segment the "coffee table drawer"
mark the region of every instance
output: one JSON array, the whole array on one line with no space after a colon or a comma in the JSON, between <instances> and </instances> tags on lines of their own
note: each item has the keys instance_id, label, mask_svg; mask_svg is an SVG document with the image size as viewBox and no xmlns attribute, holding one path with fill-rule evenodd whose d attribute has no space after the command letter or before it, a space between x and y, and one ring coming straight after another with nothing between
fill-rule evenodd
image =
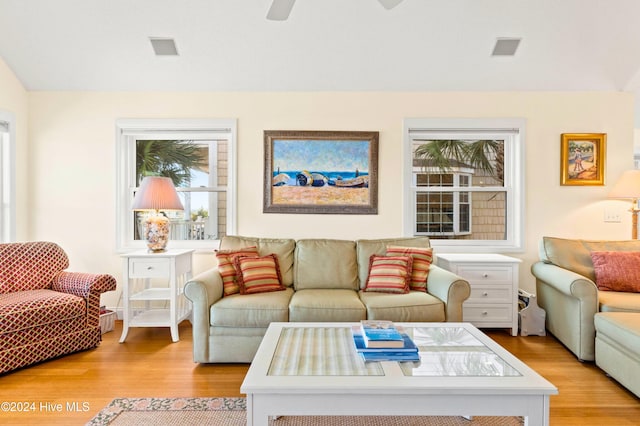
<instances>
[{"instance_id":1,"label":"coffee table drawer","mask_svg":"<svg viewBox=\"0 0 640 426\"><path fill-rule=\"evenodd\" d=\"M513 290L511 285L477 285L471 287L471 291L469 299L464 302L468 304L481 303L483 304L488 303L504 303L511 304L513 301Z\"/></svg>"},{"instance_id":2,"label":"coffee table drawer","mask_svg":"<svg viewBox=\"0 0 640 426\"><path fill-rule=\"evenodd\" d=\"M513 317L513 312L512 305L499 305L491 306L487 305L479 306L465 306L463 308L463 320L471 322L500 322L511 321Z\"/></svg>"}]
</instances>

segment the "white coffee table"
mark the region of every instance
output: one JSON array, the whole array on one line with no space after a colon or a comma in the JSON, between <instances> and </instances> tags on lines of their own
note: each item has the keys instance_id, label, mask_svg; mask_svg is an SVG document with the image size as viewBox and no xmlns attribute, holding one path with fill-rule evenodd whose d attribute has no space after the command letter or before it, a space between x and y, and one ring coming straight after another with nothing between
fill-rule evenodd
<instances>
[{"instance_id":1,"label":"white coffee table","mask_svg":"<svg viewBox=\"0 0 640 426\"><path fill-rule=\"evenodd\" d=\"M247 425L267 425L270 416L299 415L357 415L396 416L400 415L423 416L437 415L486 416L524 416L526 425L549 425L549 396L557 393L557 388L469 323L411 323L401 324L420 348L421 363L375 362L366 364L356 353L351 340L350 329L352 323L272 323L265 335L240 389L247 397Z\"/></svg>"}]
</instances>

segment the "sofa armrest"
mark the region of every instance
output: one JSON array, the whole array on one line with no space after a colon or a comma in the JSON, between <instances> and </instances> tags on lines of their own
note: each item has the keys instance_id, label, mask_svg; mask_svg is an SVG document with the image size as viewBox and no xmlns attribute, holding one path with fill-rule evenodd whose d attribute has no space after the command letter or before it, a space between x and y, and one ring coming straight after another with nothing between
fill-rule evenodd
<instances>
[{"instance_id":1,"label":"sofa armrest","mask_svg":"<svg viewBox=\"0 0 640 426\"><path fill-rule=\"evenodd\" d=\"M463 311L462 306L464 301L470 297L470 285L466 280L455 274L436 265L431 264L427 280L427 292L443 301L445 305L446 322L462 322L463 318Z\"/></svg>"},{"instance_id":2,"label":"sofa armrest","mask_svg":"<svg viewBox=\"0 0 640 426\"><path fill-rule=\"evenodd\" d=\"M598 290L596 284L591 280L579 274L552 264L541 262L537 262L532 265L531 270L536 279L536 288L538 304L546 311L546 328L580 359L590 361L595 359L595 336L594 317L598 310Z\"/></svg>"},{"instance_id":3,"label":"sofa armrest","mask_svg":"<svg viewBox=\"0 0 640 426\"><path fill-rule=\"evenodd\" d=\"M100 309L100 295L105 292L116 290L116 280L113 276L106 274L101 274L83 273L62 271L52 279L51 289L55 291L71 294L81 297L87 300L87 322L88 326L95 327L99 327Z\"/></svg>"},{"instance_id":4,"label":"sofa armrest","mask_svg":"<svg viewBox=\"0 0 640 426\"><path fill-rule=\"evenodd\" d=\"M99 274L83 273L62 271L52 279L51 289L55 291L72 294L80 297L87 298L92 294L100 295L100 294L108 291L112 291L116 289L116 281L113 276L106 274Z\"/></svg>"},{"instance_id":5,"label":"sofa armrest","mask_svg":"<svg viewBox=\"0 0 640 426\"><path fill-rule=\"evenodd\" d=\"M559 292L567 296L574 297L586 301L593 302L594 314L597 307L597 295L598 291L595 283L589 279L579 274L552 264L541 262L535 262L531 268L532 274L539 280L552 287Z\"/></svg>"},{"instance_id":6,"label":"sofa armrest","mask_svg":"<svg viewBox=\"0 0 640 426\"><path fill-rule=\"evenodd\" d=\"M213 268L195 276L185 284L184 291L185 297L192 302L192 316L193 354L194 362L206 362L209 358L209 344L210 306L223 297L223 281L217 268Z\"/></svg>"}]
</instances>

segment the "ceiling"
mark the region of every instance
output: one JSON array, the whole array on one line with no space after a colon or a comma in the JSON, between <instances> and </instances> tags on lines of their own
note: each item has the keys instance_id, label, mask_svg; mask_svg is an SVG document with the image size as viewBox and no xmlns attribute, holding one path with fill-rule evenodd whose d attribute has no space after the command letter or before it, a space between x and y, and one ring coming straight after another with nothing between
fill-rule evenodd
<instances>
[{"instance_id":1,"label":"ceiling","mask_svg":"<svg viewBox=\"0 0 640 426\"><path fill-rule=\"evenodd\" d=\"M28 90L169 91L513 91L525 90L626 91L640 94L640 0L405 0L392 10L385 10L377 0L297 0L287 21L270 21L265 18L272 0L0 0L0 55ZM523 38L514 57L491 57L494 42L501 37ZM174 37L179 56L154 56L149 37Z\"/></svg>"}]
</instances>

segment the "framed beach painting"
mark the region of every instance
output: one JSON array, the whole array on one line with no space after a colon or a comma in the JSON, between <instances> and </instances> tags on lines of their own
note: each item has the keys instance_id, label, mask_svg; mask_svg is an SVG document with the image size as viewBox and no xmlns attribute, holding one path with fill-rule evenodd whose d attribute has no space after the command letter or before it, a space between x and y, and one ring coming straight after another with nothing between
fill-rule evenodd
<instances>
[{"instance_id":1,"label":"framed beach painting","mask_svg":"<svg viewBox=\"0 0 640 426\"><path fill-rule=\"evenodd\" d=\"M561 185L585 186L592 185L604 185L604 172L606 141L606 134L602 133L565 133L561 135Z\"/></svg>"},{"instance_id":2,"label":"framed beach painting","mask_svg":"<svg viewBox=\"0 0 640 426\"><path fill-rule=\"evenodd\" d=\"M378 146L379 133L362 131L283 131L268 130L264 132L264 196L263 213L344 214L377 214Z\"/></svg>"}]
</instances>

